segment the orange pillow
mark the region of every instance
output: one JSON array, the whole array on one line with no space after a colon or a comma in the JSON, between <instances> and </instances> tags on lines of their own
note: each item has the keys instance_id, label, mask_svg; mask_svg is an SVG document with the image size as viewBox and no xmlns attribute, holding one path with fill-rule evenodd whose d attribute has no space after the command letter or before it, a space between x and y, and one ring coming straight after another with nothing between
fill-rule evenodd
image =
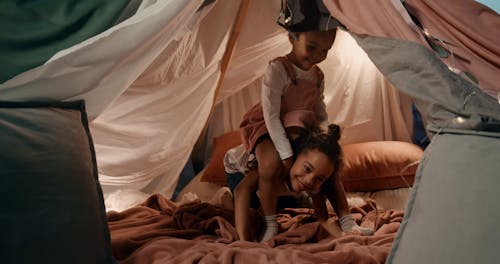
<instances>
[{"instance_id":1,"label":"orange pillow","mask_svg":"<svg viewBox=\"0 0 500 264\"><path fill-rule=\"evenodd\" d=\"M372 142L367 142L343 145L344 159L344 171L342 179L345 190L350 192L363 191L363 192L406 187L413 185L416 169L423 153L420 147L411 143L396 141L374 141ZM222 186L226 184L226 179L223 161L226 151L240 144L241 144L240 131L234 131L215 137L210 161L199 181L206 182L211 182Z\"/></svg>"},{"instance_id":2,"label":"orange pillow","mask_svg":"<svg viewBox=\"0 0 500 264\"><path fill-rule=\"evenodd\" d=\"M411 143L398 141L375 141L351 144L347 144L343 146L344 158L344 172L342 178L343 185L346 191L355 192L357 191L362 192L405 187L409 187L413 185L416 170L418 166L418 161L422 158L423 150L416 145Z\"/></svg>"},{"instance_id":3,"label":"orange pillow","mask_svg":"<svg viewBox=\"0 0 500 264\"><path fill-rule=\"evenodd\" d=\"M201 177L200 181L205 182L210 182L218 184L222 186L226 185L226 179L224 166L223 162L225 154L228 150L242 143L239 130L235 131L229 132L218 137L214 138L214 142L209 163Z\"/></svg>"}]
</instances>

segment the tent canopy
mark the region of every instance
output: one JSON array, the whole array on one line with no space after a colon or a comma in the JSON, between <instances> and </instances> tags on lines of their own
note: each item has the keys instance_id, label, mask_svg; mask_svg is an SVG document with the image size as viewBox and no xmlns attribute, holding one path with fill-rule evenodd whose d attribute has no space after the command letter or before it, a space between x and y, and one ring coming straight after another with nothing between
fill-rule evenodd
<instances>
[{"instance_id":1,"label":"tent canopy","mask_svg":"<svg viewBox=\"0 0 500 264\"><path fill-rule=\"evenodd\" d=\"M99 166L99 177L105 193L120 189L136 189L147 193L160 192L169 197L173 192L179 175L208 122L207 139L237 129L241 115L259 99L259 83L268 61L289 51L290 47L285 30L275 24L281 1L237 1L229 0L209 1L195 0L191 1L169 0L165 1L123 1L112 4L91 3L81 6L68 1L53 2L43 7L20 5L12 7L9 12L26 13L26 9L55 10L36 17L50 21L59 18L58 32L63 32L66 49L58 50L65 45L50 45L58 40L42 39L38 43L55 54L46 57L38 56L40 66L34 67L33 62L17 69L18 75L12 73L2 76L4 82L0 86L0 98L13 101L44 100L69 101L83 98L86 102ZM500 55L500 19L495 12L478 3L470 1L386 1L380 2L324 0L325 5L333 16L346 26L347 31L340 31L327 60L320 65L326 76L325 98L330 119L344 128L343 143L383 140L411 141L412 127L411 105L413 100L424 114L425 121L439 126L478 130L500 119L499 105L495 97L500 91ZM448 55L441 58L431 48L432 43L442 47ZM101 13L105 17L98 28L95 21ZM88 23L74 23L87 17ZM18 19L19 25L26 25L26 20ZM477 86L466 76L474 76ZM2 37L9 32L2 26ZM24 47L34 52L36 47Z\"/></svg>"},{"instance_id":2,"label":"tent canopy","mask_svg":"<svg viewBox=\"0 0 500 264\"><path fill-rule=\"evenodd\" d=\"M287 53L290 48L286 32L275 24L281 1L275 0L188 0L140 0L100 1L56 0L50 1L3 1L0 5L0 98L4 101L62 101L85 100L94 145L87 137L85 143L95 148L100 182L105 193L129 189L150 193L159 192L168 197L174 192L180 173L192 154L202 155L207 148L195 142L210 142L213 137L236 129L244 112L259 100L260 80L269 60ZM322 0L330 13L344 25L346 30L339 29L335 43L326 60L320 66L326 74L325 100L330 121L340 124L344 130L341 140L343 144L379 140L412 141L412 104L417 105L433 138L419 166L404 220L386 262L395 263L494 263L500 256L495 243L500 235L495 225L499 219L498 206L500 130L500 16L476 1L434 0L378 1L352 0ZM84 178L94 198L84 200L91 210L103 201L95 179ZM78 191L67 190L56 183L50 190L60 189L69 196L82 193L83 185L72 186ZM35 176L51 183L68 179L65 170L60 178L42 177L35 169ZM54 120L58 126L49 126L55 137L64 123ZM54 219L66 210L54 207L50 218ZM49 125L55 111L43 109ZM71 147L58 154L73 158ZM14 157L32 157L19 150ZM10 182L24 182L20 174ZM49 171L62 172L50 164ZM18 212L20 201L12 207Z\"/></svg>"}]
</instances>

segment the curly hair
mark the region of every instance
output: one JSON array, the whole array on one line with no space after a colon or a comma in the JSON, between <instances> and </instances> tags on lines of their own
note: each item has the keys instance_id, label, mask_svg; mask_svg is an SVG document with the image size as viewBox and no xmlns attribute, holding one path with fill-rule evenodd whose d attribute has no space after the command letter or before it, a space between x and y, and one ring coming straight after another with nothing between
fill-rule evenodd
<instances>
[{"instance_id":1,"label":"curly hair","mask_svg":"<svg viewBox=\"0 0 500 264\"><path fill-rule=\"evenodd\" d=\"M340 126L334 124L330 124L326 133L322 131L318 128L310 131L302 135L297 139L292 141L292 147L294 151L294 160L301 153L305 152L309 150L317 150L325 154L334 165L335 171L332 176L335 177L341 173L343 166L343 156L342 149L340 145L339 140L341 135L341 131Z\"/></svg>"}]
</instances>

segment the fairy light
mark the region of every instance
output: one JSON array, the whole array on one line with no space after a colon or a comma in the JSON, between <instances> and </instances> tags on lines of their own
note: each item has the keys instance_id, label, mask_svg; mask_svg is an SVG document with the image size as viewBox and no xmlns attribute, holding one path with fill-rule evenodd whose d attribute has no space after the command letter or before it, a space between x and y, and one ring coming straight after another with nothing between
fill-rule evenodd
<instances>
[{"instance_id":1,"label":"fairy light","mask_svg":"<svg viewBox=\"0 0 500 264\"><path fill-rule=\"evenodd\" d=\"M452 122L456 123L461 124L465 122L465 119L463 117L459 116L458 116L452 120L454 121Z\"/></svg>"}]
</instances>

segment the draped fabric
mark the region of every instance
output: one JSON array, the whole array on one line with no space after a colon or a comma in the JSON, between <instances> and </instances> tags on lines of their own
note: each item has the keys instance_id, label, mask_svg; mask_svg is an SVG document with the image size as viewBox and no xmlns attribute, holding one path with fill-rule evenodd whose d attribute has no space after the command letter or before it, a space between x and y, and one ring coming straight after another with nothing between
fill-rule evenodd
<instances>
[{"instance_id":1,"label":"draped fabric","mask_svg":"<svg viewBox=\"0 0 500 264\"><path fill-rule=\"evenodd\" d=\"M198 34L192 28L200 25L200 20L208 13L209 8L196 13L203 0L189 1L169 0L171 1L156 1L144 6L133 16L95 36L64 50L58 52L42 65L16 76L0 85L0 96L2 100L21 101L66 101L80 99L85 99L89 119L94 120L91 124L99 169L99 178L104 191L116 188L141 189L161 173L168 173L169 179L165 186L157 185L156 190L165 190L167 194L173 190L179 173L189 156L190 149L206 119L213 99L213 90L218 74L218 61L222 57L221 46L225 40L224 33L235 14L228 9L231 17L225 20L221 19L212 24L205 24L205 27L222 28L219 37L197 49L192 47L193 37ZM152 83L131 89L127 95L120 97L156 59L170 58L169 62L176 62L179 57L168 56L177 46L180 51L198 53L197 57L184 57L184 61L197 67L187 67L180 62L174 67L164 67L173 71L162 80L154 71L143 76L154 77ZM184 70L182 82L167 77L179 77L179 68ZM198 78L190 72L200 72L203 78ZM167 83L177 83L176 88L169 88ZM141 93L146 94L142 99L133 98ZM183 112L175 111L175 107L184 107ZM196 101L187 103L183 99L190 98ZM183 121L184 127L178 126ZM164 164L171 164L167 169ZM208 57L204 58L206 49ZM175 101L161 100L167 98ZM178 119L171 120L172 115ZM189 98L190 93L196 94ZM139 78L145 84L144 78ZM181 52L176 56L183 56ZM200 85L206 89L199 89Z\"/></svg>"},{"instance_id":2,"label":"draped fabric","mask_svg":"<svg viewBox=\"0 0 500 264\"><path fill-rule=\"evenodd\" d=\"M106 193L126 188L140 190L146 193L160 192L169 197L175 189L179 175L189 157L193 146L204 127L209 115L219 74L219 64L225 49L225 44L239 3L232 1L226 1L201 12L198 19L191 21L191 30L178 36L162 49L148 67L109 108L92 123L92 132L96 140L96 147L100 169L100 180Z\"/></svg>"},{"instance_id":3,"label":"draped fabric","mask_svg":"<svg viewBox=\"0 0 500 264\"><path fill-rule=\"evenodd\" d=\"M96 0L81 1L76 0L31 1L0 1L0 62L0 84L20 73L42 64L60 50L70 47L107 29L113 24L129 1L127 0L104 1Z\"/></svg>"},{"instance_id":4,"label":"draped fabric","mask_svg":"<svg viewBox=\"0 0 500 264\"><path fill-rule=\"evenodd\" d=\"M428 0L420 1L410 0L406 2L409 9L419 20L424 30L430 35L445 43L441 43L444 48L450 51L448 57L443 59L446 64L453 68L464 72L468 72L478 79L480 87L486 92L495 97L500 93L500 76L498 73L500 70L500 17L496 12L481 4L475 1L432 1Z\"/></svg>"},{"instance_id":5,"label":"draped fabric","mask_svg":"<svg viewBox=\"0 0 500 264\"><path fill-rule=\"evenodd\" d=\"M59 51L38 66L30 65L29 69L0 84L0 99L14 101L65 101L79 99L85 100L96 151L100 181L105 193L128 189L139 190L146 193L160 192L168 198L173 193L179 176L208 120L209 138L236 129L244 112L259 100L260 79L271 59L289 52L290 46L286 32L275 23L281 1L250 1L222 86L218 88L221 64L241 1L221 0L207 4L200 0L128 1L115 10L117 24L87 39ZM326 61L321 64L326 80L325 99L330 120L344 127L343 144L373 140L411 140L411 99L393 87L389 80L370 62L374 57L360 49L348 32L339 31L338 37ZM425 43L423 34L413 23L399 1L377 1L377 6L373 6L373 1L325 1L328 7L341 7L332 12L356 36L366 34L393 37Z\"/></svg>"},{"instance_id":6,"label":"draped fabric","mask_svg":"<svg viewBox=\"0 0 500 264\"><path fill-rule=\"evenodd\" d=\"M442 47L449 55L442 60L454 71L471 73L484 91L495 97L500 93L500 43L500 16L493 10L475 1L466 1L444 0L440 1L426 0L415 0L401 1L397 0L385 1L337 0L322 0L332 15L342 22L348 30L356 34L401 39L416 42L430 48L426 35L431 42ZM411 14L418 19L417 25L412 19L401 2L404 2Z\"/></svg>"},{"instance_id":7,"label":"draped fabric","mask_svg":"<svg viewBox=\"0 0 500 264\"><path fill-rule=\"evenodd\" d=\"M489 241L498 236L498 232L491 231L489 227L496 216L474 217L484 212L498 207L499 203L491 197L496 196L496 189L489 186L497 186L498 162L494 161L499 154L500 108L499 64L500 54L500 17L493 11L474 1L440 1L412 0L404 1L420 25L415 24L410 20L406 20L415 33L404 29L407 25L394 23L400 1L392 1L393 7L389 7L389 1L362 1L373 10L380 10L389 17L387 25L369 16L354 16L356 1L323 0L330 10L348 29L358 33L355 37L357 42L387 79L401 91L411 96L429 124L427 128L433 137L418 168L414 185L407 207L405 217L386 263L473 263L490 263L498 260L498 251ZM459 209L457 214L447 212L451 203ZM463 212L473 215L473 221L464 217ZM444 241L455 241L450 245L445 245ZM422 34L427 36L426 41L421 38Z\"/></svg>"}]
</instances>

